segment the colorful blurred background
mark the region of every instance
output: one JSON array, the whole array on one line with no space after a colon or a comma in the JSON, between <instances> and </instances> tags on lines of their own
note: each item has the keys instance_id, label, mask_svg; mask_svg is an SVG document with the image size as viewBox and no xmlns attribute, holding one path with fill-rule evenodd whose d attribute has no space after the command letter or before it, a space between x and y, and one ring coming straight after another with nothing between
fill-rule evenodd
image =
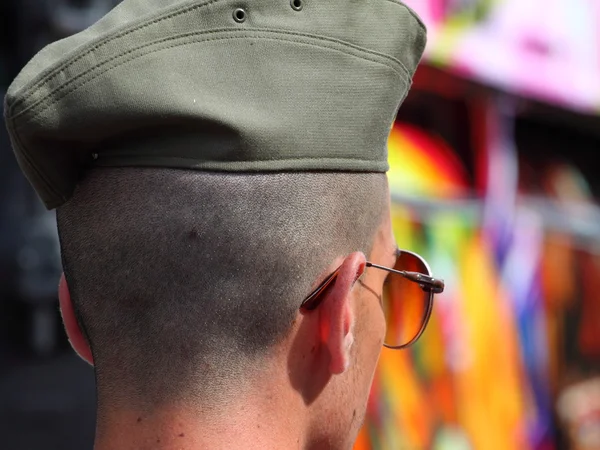
<instances>
[{"instance_id":1,"label":"colorful blurred background","mask_svg":"<svg viewBox=\"0 0 600 450\"><path fill-rule=\"evenodd\" d=\"M600 119L600 1L592 0L406 0L430 29L426 56L389 138L394 228L400 246L424 254L436 275L446 280L447 291L437 299L431 324L415 347L401 352L384 351L376 377L366 423L355 450L600 450ZM60 264L53 214L45 212L15 166L3 128L0 132L0 423L1 449L91 449L94 429L93 372L71 354L60 327L55 294ZM2 0L0 7L0 93L34 52L46 43L82 29L119 2L107 0Z\"/></svg>"}]
</instances>

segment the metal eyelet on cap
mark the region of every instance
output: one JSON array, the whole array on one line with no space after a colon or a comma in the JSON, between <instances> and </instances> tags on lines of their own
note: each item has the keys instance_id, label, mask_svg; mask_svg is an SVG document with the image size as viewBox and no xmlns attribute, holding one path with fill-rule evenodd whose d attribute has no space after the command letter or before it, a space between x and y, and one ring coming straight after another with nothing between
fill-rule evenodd
<instances>
[{"instance_id":1,"label":"metal eyelet on cap","mask_svg":"<svg viewBox=\"0 0 600 450\"><path fill-rule=\"evenodd\" d=\"M233 11L233 18L236 22L241 23L242 23L246 20L247 16L247 15L246 11L242 8L238 8Z\"/></svg>"},{"instance_id":2,"label":"metal eyelet on cap","mask_svg":"<svg viewBox=\"0 0 600 450\"><path fill-rule=\"evenodd\" d=\"M291 7L296 11L298 11L302 10L303 6L303 1L301 0L291 0L290 3Z\"/></svg>"}]
</instances>

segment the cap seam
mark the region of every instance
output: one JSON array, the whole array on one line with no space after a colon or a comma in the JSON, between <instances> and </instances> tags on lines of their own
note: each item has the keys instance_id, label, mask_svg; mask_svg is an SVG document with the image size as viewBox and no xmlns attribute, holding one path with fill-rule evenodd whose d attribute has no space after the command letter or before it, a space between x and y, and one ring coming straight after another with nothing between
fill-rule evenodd
<instances>
[{"instance_id":1,"label":"cap seam","mask_svg":"<svg viewBox=\"0 0 600 450\"><path fill-rule=\"evenodd\" d=\"M221 169L221 171L238 171L231 168L237 165L245 165L242 170L250 172L261 171L267 171L264 167L267 163L279 162L287 164L300 163L305 163L308 161L317 161L321 166L325 163L339 164L341 162L361 162L371 164L378 167L388 167L390 164L375 159L353 158L330 158L312 157L309 156L301 158L291 158L255 160L234 160L216 161L212 160L200 161L195 166L185 166L192 169L195 167L204 168L213 167L216 171L218 166L226 166L231 169ZM102 167L117 167L126 162L122 161L118 163L107 162L106 160L122 158L127 158L134 163L136 159L150 158L155 162L160 161L162 165L156 165L156 167L168 167L164 165L167 161L178 161L187 162L198 158L181 156L167 156L147 155L138 153L136 154L127 154L101 157L94 162L93 166ZM299 165L294 167L290 167L289 170L297 169L301 167ZM348 167L341 169L331 169L349 171ZM275 168L268 171L276 170L284 170ZM138 161L137 164L143 164ZM248 168L253 166L255 168Z\"/></svg>"},{"instance_id":2,"label":"cap seam","mask_svg":"<svg viewBox=\"0 0 600 450\"><path fill-rule=\"evenodd\" d=\"M207 36L212 34L225 33L256 33L279 34L304 37L314 39L320 41L330 42L381 58L386 59L400 66L407 76L411 78L411 73L401 61L396 58L340 40L320 35L305 33L301 33L288 30L259 29L243 30L238 30L230 28L219 28L221 29L208 30L169 36L163 39L150 42L133 48L109 58L104 61L77 75L65 83L61 84L58 88L53 90L43 98L26 107L17 113L13 114L11 109L7 118L11 119L15 119L31 110L37 106L45 103L55 94L70 85L70 84L103 66L108 64L117 59L145 48L151 47L166 42L179 39L196 36ZM204 41L209 41L212 39L207 39ZM196 42L202 42L201 39Z\"/></svg>"},{"instance_id":3,"label":"cap seam","mask_svg":"<svg viewBox=\"0 0 600 450\"><path fill-rule=\"evenodd\" d=\"M271 36L270 37L250 35L255 32L250 30L242 32L243 34L235 36L217 37L203 39L187 40L141 53L133 54L138 51L176 39L181 39L181 37L172 37L132 49L124 53L107 60L103 64L109 64L118 58L129 55L129 57L115 65L110 65L103 70L95 74L91 77L65 91L62 90L71 85L67 83L62 84L59 88L53 91L44 99L17 114L18 115L8 118L18 126L24 122L15 120L30 111L36 106L45 105L42 109L38 111L28 119L32 120L44 113L47 109L58 101L109 71L115 69L136 59L161 51L181 46L204 42L223 40L245 39L260 39L280 41L296 44L301 44L340 52L364 60L385 66L391 69L395 72L407 83L407 78L410 79L410 75L404 66L400 64L402 71L398 71L396 68L389 64L370 58L365 55L358 55L343 50L343 49L311 43ZM72 80L72 82L88 74L93 72L93 70L88 70ZM334 43L347 48L348 46L344 41ZM328 42L321 39L313 38L309 36L304 36L310 39L314 39L320 42ZM365 53L359 48L349 47L360 53ZM52 95L60 92L64 92L59 96L52 99ZM186 35L183 37L199 37L196 33L192 35ZM270 31L267 34L276 35L279 33ZM94 66L95 69L102 66Z\"/></svg>"},{"instance_id":4,"label":"cap seam","mask_svg":"<svg viewBox=\"0 0 600 450\"><path fill-rule=\"evenodd\" d=\"M94 165L102 165L102 159L121 158L147 158L147 157L163 159L186 160L195 160L202 164L206 163L215 164L224 164L229 165L233 163L254 164L259 165L266 163L275 161L296 162L300 162L310 160L333 162L346 161L359 161L375 163L380 163L380 161L375 159L353 158L348 157L338 158L328 158L307 156L298 158L281 158L273 159L251 160L225 160L219 161L211 160L201 161L200 162L197 157L187 156L164 156L153 154L145 154L138 151L134 152L124 152L117 154L102 155L102 153L98 154L98 159L94 160Z\"/></svg>"},{"instance_id":5,"label":"cap seam","mask_svg":"<svg viewBox=\"0 0 600 450\"><path fill-rule=\"evenodd\" d=\"M163 13L151 20L146 19L140 23L131 24L120 32L106 37L84 51L78 55L73 55L72 59L68 59L61 64L51 70L40 79L29 86L15 92L13 97L19 97L13 103L8 105L11 113L15 106L25 101L29 96L29 94L41 85L53 79L63 70L67 67L77 62L89 54L109 43L113 41L150 26L200 8L210 5L220 0L205 0L204 3L197 4L195 3L182 6L178 9ZM88 46L93 43L87 43Z\"/></svg>"}]
</instances>

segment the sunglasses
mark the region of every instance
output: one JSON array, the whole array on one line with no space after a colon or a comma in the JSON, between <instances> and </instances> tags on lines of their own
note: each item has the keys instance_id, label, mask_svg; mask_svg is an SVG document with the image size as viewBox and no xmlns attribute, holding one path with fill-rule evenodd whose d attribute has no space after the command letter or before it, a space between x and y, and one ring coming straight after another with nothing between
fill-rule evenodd
<instances>
[{"instance_id":1,"label":"sunglasses","mask_svg":"<svg viewBox=\"0 0 600 450\"><path fill-rule=\"evenodd\" d=\"M386 335L384 341L384 346L393 349L400 349L408 347L416 342L423 333L429 321L432 312L434 295L443 292L445 286L444 281L433 277L428 264L422 257L412 252L398 249L396 262L393 269L369 262L365 266L388 272L384 285L381 302L386 322ZM300 306L305 310L310 311L316 309L323 299L322 293L333 283L339 271L339 267L307 296Z\"/></svg>"}]
</instances>

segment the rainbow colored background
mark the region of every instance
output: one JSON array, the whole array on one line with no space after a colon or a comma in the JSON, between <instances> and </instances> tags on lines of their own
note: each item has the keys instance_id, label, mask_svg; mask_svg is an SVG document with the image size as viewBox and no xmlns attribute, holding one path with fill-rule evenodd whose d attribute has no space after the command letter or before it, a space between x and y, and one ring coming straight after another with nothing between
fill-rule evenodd
<instances>
[{"instance_id":1,"label":"rainbow colored background","mask_svg":"<svg viewBox=\"0 0 600 450\"><path fill-rule=\"evenodd\" d=\"M479 223L460 209L444 208L421 211L400 202L392 204L393 226L399 246L421 253L428 259L435 274L447 280L447 291L437 298L432 319L427 331L415 347L404 351L383 351L373 388L366 422L355 450L464 450L551 449L551 401L546 379L540 383L539 375L548 374L547 360L529 356L526 349L531 338L528 321L539 317L543 310L541 302L533 301L527 312L519 307L524 287L507 279L497 256L498 249ZM392 130L389 141L390 179L391 192L405 198L442 202L459 198L469 191L469 181L461 161L444 141L412 125L397 123ZM545 329L541 326L536 345L542 354L548 353ZM528 278L528 289L542 289L540 277ZM535 267L541 270L541 261L531 260ZM532 256L523 252L522 257L526 259Z\"/></svg>"}]
</instances>

